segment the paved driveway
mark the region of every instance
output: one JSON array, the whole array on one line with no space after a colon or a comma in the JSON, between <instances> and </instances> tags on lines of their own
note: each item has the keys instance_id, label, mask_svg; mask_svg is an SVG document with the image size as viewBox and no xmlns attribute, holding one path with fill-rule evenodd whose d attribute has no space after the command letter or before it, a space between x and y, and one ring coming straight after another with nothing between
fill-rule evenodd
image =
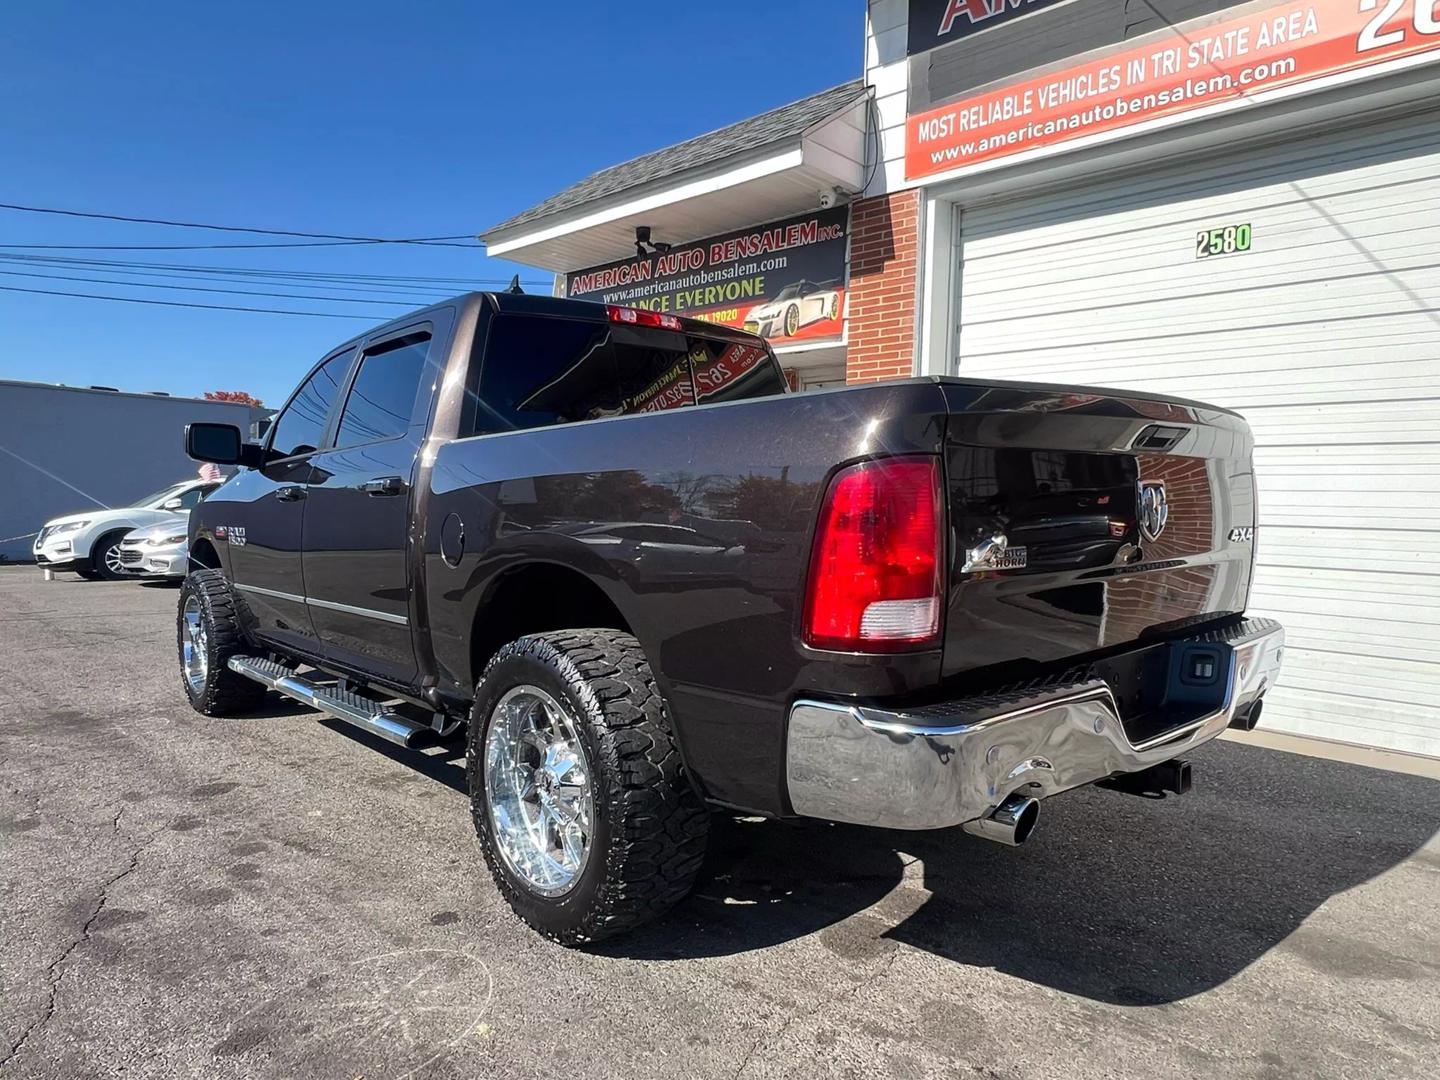
<instances>
[{"instance_id":1,"label":"paved driveway","mask_svg":"<svg viewBox=\"0 0 1440 1080\"><path fill-rule=\"evenodd\" d=\"M173 655L174 590L127 583L42 582L32 568L3 568L0 579L0 1077L290 1077L379 1080L401 1077L1158 1077L1433 1077L1440 1067L1440 782L1224 742L1196 754L1196 791L1182 800L1148 801L1087 789L1047 803L1034 840L1008 851L957 832L900 835L837 826L719 819L705 877L695 895L664 922L590 952L567 951L536 938L503 906L478 861L457 749L410 755L276 701L265 713L238 721L204 720L183 705Z\"/></svg>"}]
</instances>

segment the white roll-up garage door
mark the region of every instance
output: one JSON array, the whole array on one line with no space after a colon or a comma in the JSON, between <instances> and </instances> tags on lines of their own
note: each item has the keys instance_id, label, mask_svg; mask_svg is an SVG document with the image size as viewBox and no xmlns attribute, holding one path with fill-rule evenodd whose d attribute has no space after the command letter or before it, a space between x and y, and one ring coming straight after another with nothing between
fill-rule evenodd
<instances>
[{"instance_id":1,"label":"white roll-up garage door","mask_svg":"<svg viewBox=\"0 0 1440 1080\"><path fill-rule=\"evenodd\" d=\"M957 350L961 375L1083 383L1178 394L1238 409L1255 429L1260 500L1259 567L1250 610L1284 620L1290 645L1283 680L1266 705L1265 727L1440 757L1440 113L1429 112L1101 180L963 211ZM1248 226L1249 251L1197 258L1198 234L1218 230L1218 247L1241 246Z\"/></svg>"}]
</instances>

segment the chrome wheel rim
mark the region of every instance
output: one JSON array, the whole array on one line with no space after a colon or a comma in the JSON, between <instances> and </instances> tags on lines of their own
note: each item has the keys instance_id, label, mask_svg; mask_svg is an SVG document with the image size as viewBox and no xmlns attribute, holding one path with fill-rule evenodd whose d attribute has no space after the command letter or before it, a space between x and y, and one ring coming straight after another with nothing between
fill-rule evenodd
<instances>
[{"instance_id":1,"label":"chrome wheel rim","mask_svg":"<svg viewBox=\"0 0 1440 1080\"><path fill-rule=\"evenodd\" d=\"M485 736L484 767L486 802L496 846L507 867L535 894L550 897L561 896L573 888L586 867L590 853L594 816L590 769L579 735L579 724L567 709L542 688L522 683L505 693L492 710Z\"/></svg>"},{"instance_id":2,"label":"chrome wheel rim","mask_svg":"<svg viewBox=\"0 0 1440 1080\"><path fill-rule=\"evenodd\" d=\"M787 311L785 319L785 331L787 335L792 335L797 332L799 324L799 312L797 307L792 306Z\"/></svg>"},{"instance_id":3,"label":"chrome wheel rim","mask_svg":"<svg viewBox=\"0 0 1440 1080\"><path fill-rule=\"evenodd\" d=\"M202 692L208 675L208 636L197 596L191 595L186 598L182 613L182 629L181 646L183 674L191 691L197 694Z\"/></svg>"},{"instance_id":4,"label":"chrome wheel rim","mask_svg":"<svg viewBox=\"0 0 1440 1080\"><path fill-rule=\"evenodd\" d=\"M104 551L103 564L106 570L114 575L123 575L125 571L125 566L120 557L119 544L113 544Z\"/></svg>"}]
</instances>

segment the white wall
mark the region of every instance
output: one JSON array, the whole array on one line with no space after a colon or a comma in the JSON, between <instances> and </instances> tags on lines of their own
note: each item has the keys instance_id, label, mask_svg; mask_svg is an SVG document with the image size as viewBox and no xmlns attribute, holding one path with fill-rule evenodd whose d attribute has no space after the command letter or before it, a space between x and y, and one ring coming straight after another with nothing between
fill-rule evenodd
<instances>
[{"instance_id":1,"label":"white wall","mask_svg":"<svg viewBox=\"0 0 1440 1080\"><path fill-rule=\"evenodd\" d=\"M233 424L248 433L252 412L246 405L39 385L0 382L0 542L0 561L30 561L33 535L48 518L105 506L125 506L172 483L196 477L198 466L183 453L184 425L199 420Z\"/></svg>"},{"instance_id":2,"label":"white wall","mask_svg":"<svg viewBox=\"0 0 1440 1080\"><path fill-rule=\"evenodd\" d=\"M908 0L869 0L866 23L864 67L867 84L874 89L881 140L883 167L879 169L864 194L873 195L917 186L904 180L905 125L908 97L908 68L906 60L906 44L908 28Z\"/></svg>"}]
</instances>

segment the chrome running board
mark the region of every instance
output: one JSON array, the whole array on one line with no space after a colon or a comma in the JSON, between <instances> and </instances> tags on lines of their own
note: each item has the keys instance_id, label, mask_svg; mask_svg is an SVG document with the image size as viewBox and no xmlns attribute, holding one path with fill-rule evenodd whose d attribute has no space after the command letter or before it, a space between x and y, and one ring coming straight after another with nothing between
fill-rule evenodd
<instances>
[{"instance_id":1,"label":"chrome running board","mask_svg":"<svg viewBox=\"0 0 1440 1080\"><path fill-rule=\"evenodd\" d=\"M236 656L229 659L228 666L231 670L314 709L369 732L393 744L407 748L414 748L435 734L431 727L416 723L390 710L383 704L369 697L343 688L338 683L314 681L277 662L257 657Z\"/></svg>"}]
</instances>

